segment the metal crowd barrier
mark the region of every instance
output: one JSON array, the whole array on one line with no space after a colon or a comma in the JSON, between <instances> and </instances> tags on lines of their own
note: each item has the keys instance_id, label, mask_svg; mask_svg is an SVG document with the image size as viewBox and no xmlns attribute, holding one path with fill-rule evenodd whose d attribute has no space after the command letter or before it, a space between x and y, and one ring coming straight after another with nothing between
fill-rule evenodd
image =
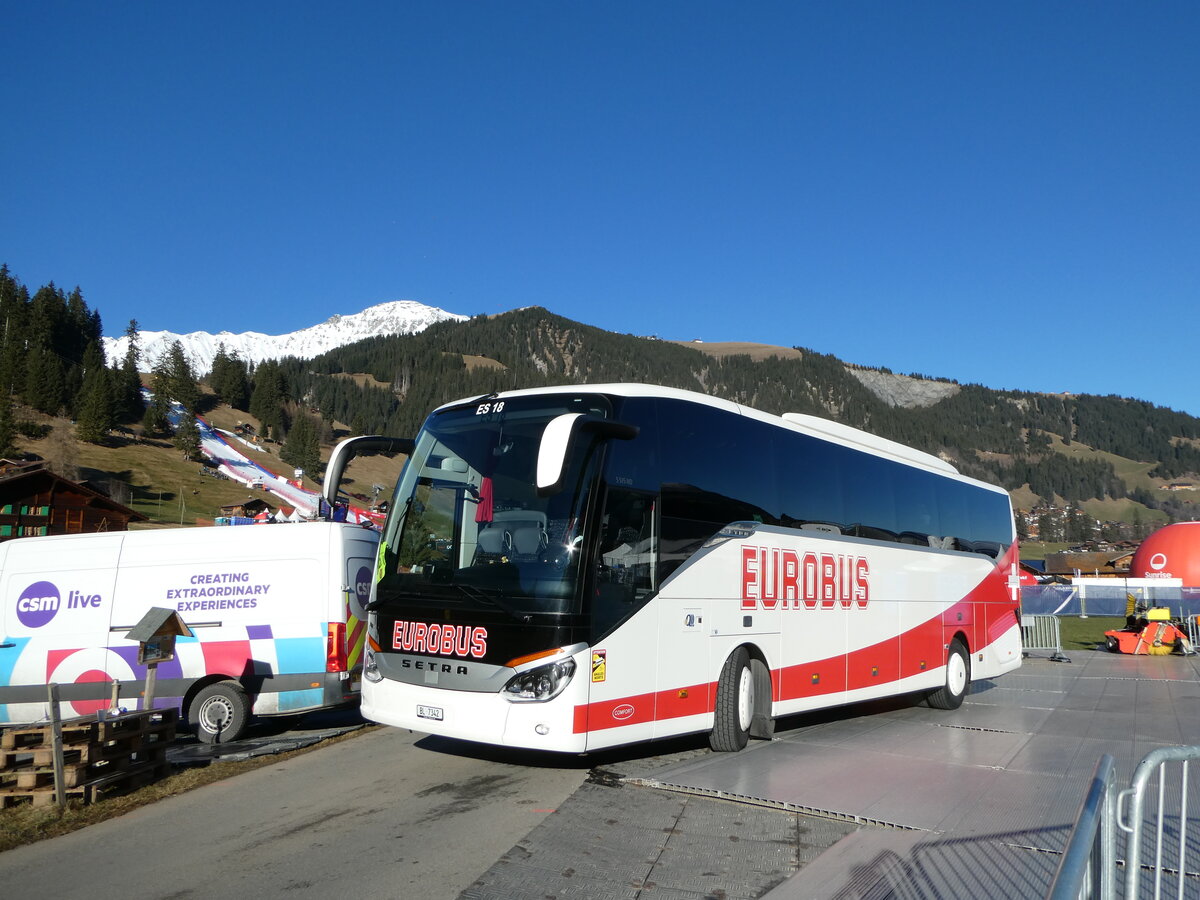
<instances>
[{"instance_id":1,"label":"metal crowd barrier","mask_svg":"<svg viewBox=\"0 0 1200 900\"><path fill-rule=\"evenodd\" d=\"M1114 900L1117 873L1116 860L1115 795L1113 791L1115 762L1111 754L1104 754L1097 765L1091 784L1082 802L1076 821L1046 900Z\"/></svg>"},{"instance_id":2,"label":"metal crowd barrier","mask_svg":"<svg viewBox=\"0 0 1200 900\"><path fill-rule=\"evenodd\" d=\"M1175 897L1179 900L1200 896L1200 823L1189 810L1190 761L1200 759L1200 746L1158 748L1146 755L1136 768L1129 787L1117 793L1113 788L1113 758L1106 754L1100 760L1047 897L1051 900L1107 900ZM1124 861L1117 860L1117 831L1124 834Z\"/></svg>"},{"instance_id":3,"label":"metal crowd barrier","mask_svg":"<svg viewBox=\"0 0 1200 900\"><path fill-rule=\"evenodd\" d=\"M1200 758L1200 746L1159 748L1146 755L1136 769L1129 789L1121 792L1118 798L1116 821L1121 830L1127 834L1125 898L1140 897L1141 878L1153 873L1153 898L1175 895L1182 900L1185 896L1195 897L1200 890L1200 849L1196 846L1200 833L1200 824L1189 819L1189 762ZM1174 794L1168 769L1170 762L1178 762L1178 797ZM1153 861L1141 862L1146 843L1153 852ZM1157 777L1156 797L1150 797L1149 785ZM1156 810L1147 816L1148 800L1156 800ZM1176 890L1169 894L1164 891L1173 882Z\"/></svg>"},{"instance_id":4,"label":"metal crowd barrier","mask_svg":"<svg viewBox=\"0 0 1200 900\"><path fill-rule=\"evenodd\" d=\"M1059 619L1054 615L1022 614L1021 619L1023 654L1027 655L1034 651L1047 651L1053 654L1049 657L1053 661L1071 662L1063 653Z\"/></svg>"}]
</instances>

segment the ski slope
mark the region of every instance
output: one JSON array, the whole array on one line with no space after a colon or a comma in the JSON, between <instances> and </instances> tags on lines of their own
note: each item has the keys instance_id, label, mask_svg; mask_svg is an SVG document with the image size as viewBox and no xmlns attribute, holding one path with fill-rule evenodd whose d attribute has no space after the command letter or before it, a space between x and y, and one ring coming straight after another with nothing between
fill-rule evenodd
<instances>
[{"instance_id":1,"label":"ski slope","mask_svg":"<svg viewBox=\"0 0 1200 900\"><path fill-rule=\"evenodd\" d=\"M256 452L267 452L246 442L228 432L216 428L198 415L196 421L200 437L200 448L205 458L213 462L220 473L250 488L260 489L277 497L280 505L293 507L305 518L315 517L320 510L321 494L308 490L269 470L247 456L235 443L242 444ZM346 521L353 523L381 525L382 517L352 504L347 511ZM172 402L169 420L172 427L177 427L183 414L182 407Z\"/></svg>"}]
</instances>

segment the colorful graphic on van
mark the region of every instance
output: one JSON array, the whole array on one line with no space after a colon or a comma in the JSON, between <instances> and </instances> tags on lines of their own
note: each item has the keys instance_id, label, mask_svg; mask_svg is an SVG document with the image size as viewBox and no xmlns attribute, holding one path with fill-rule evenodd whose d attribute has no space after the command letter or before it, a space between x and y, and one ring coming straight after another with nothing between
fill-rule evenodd
<instances>
[{"instance_id":1,"label":"colorful graphic on van","mask_svg":"<svg viewBox=\"0 0 1200 900\"><path fill-rule=\"evenodd\" d=\"M365 638L367 613L366 608L369 600L373 574L369 567L363 566L357 570L353 585L353 590L347 593L346 619L347 625L347 667L352 670L361 664Z\"/></svg>"},{"instance_id":2,"label":"colorful graphic on van","mask_svg":"<svg viewBox=\"0 0 1200 900\"><path fill-rule=\"evenodd\" d=\"M193 638L179 638L176 659L157 664L159 685L176 685L208 675L250 679L279 677L297 673L319 674L324 664L324 640L317 637L268 637L256 639L204 641ZM67 685L118 681L124 684L144 685L148 667L137 662L138 646L55 648L45 652L45 682ZM280 692L267 692L256 699L255 711L268 713L312 707L321 703L321 692L290 689ZM90 715L110 705L106 690L96 692L97 699L72 699L63 704L76 715ZM180 697L162 693L156 697L155 707L179 705ZM121 705L137 709L138 699L122 696Z\"/></svg>"},{"instance_id":3,"label":"colorful graphic on van","mask_svg":"<svg viewBox=\"0 0 1200 900\"><path fill-rule=\"evenodd\" d=\"M145 667L136 666L136 647L127 648L133 651L132 655L122 654L111 648L92 647L76 649L50 649L46 656L46 683L75 684L118 681L127 682L145 677ZM91 700L75 699L65 703L78 715L91 715L110 706L110 700L106 697ZM160 670L164 677L178 677L178 664L174 662L174 671L170 670L173 663L165 663ZM140 675L136 674L136 668L142 669Z\"/></svg>"}]
</instances>

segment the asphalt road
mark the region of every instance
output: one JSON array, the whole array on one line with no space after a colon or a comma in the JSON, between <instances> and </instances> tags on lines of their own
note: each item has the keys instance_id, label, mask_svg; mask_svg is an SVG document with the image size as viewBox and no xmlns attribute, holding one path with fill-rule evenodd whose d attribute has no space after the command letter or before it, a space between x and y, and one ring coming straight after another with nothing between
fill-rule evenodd
<instances>
[{"instance_id":1,"label":"asphalt road","mask_svg":"<svg viewBox=\"0 0 1200 900\"><path fill-rule=\"evenodd\" d=\"M377 896L452 900L571 795L587 777L591 764L582 758L521 754L438 739L391 728L376 728L363 735L174 797L68 835L0 853L0 885L6 897L38 896L60 898L227 898Z\"/></svg>"}]
</instances>

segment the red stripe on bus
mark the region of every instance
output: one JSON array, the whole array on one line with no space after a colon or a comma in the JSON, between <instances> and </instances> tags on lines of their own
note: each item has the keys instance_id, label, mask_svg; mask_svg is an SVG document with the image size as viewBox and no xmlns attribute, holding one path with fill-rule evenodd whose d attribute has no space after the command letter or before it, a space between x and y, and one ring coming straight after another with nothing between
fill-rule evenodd
<instances>
[{"instance_id":1,"label":"red stripe on bus","mask_svg":"<svg viewBox=\"0 0 1200 900\"><path fill-rule=\"evenodd\" d=\"M575 733L580 733L713 712L716 684L701 684L580 705L575 706L573 728Z\"/></svg>"},{"instance_id":2,"label":"red stripe on bus","mask_svg":"<svg viewBox=\"0 0 1200 900\"><path fill-rule=\"evenodd\" d=\"M976 617L984 628L988 645L1016 623L1013 602L1007 588L1007 573L1011 553L965 597L945 611L896 636L850 652L772 670L772 694L776 701L835 694L895 682L944 665L947 644L958 630L966 632L971 645ZM712 712L715 708L716 682L579 705L574 708L573 731L580 733Z\"/></svg>"}]
</instances>

